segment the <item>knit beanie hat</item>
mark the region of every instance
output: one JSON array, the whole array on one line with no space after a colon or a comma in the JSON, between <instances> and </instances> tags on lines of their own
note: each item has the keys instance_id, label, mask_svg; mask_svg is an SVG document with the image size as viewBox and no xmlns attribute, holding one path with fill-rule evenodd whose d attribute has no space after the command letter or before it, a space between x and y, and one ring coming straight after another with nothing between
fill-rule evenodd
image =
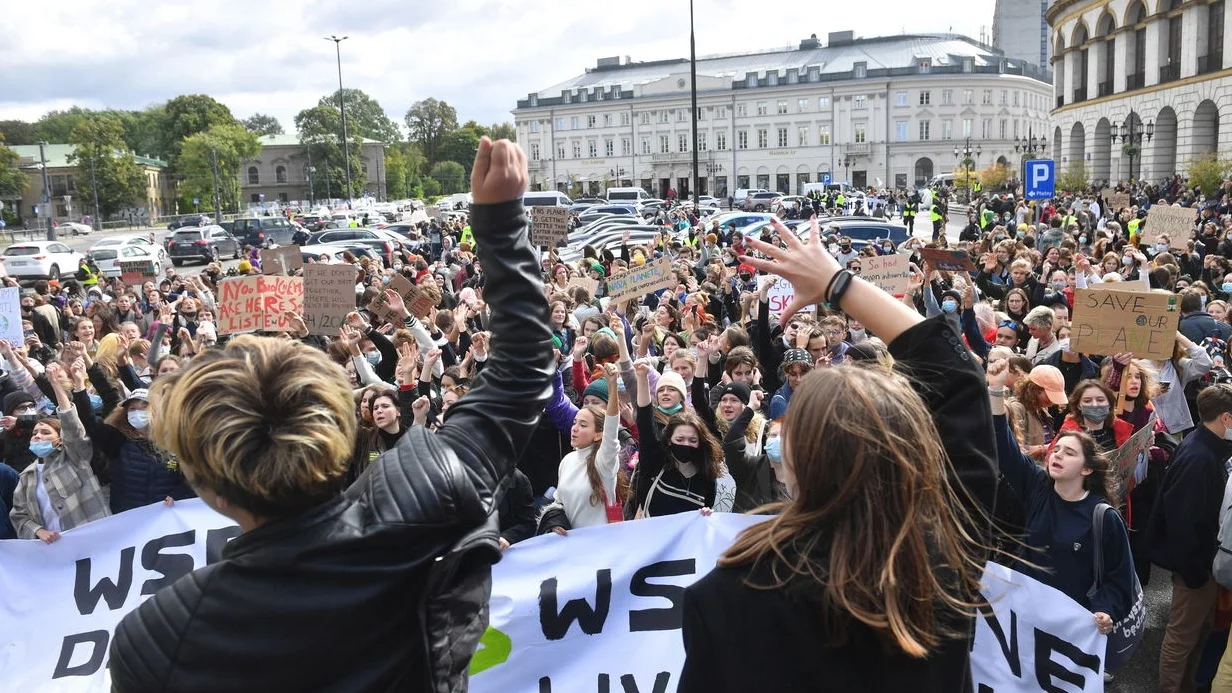
<instances>
[{"instance_id":1,"label":"knit beanie hat","mask_svg":"<svg viewBox=\"0 0 1232 693\"><path fill-rule=\"evenodd\" d=\"M677 390L680 394L683 401L687 396L687 390L682 376L674 371L667 371L662 374L657 383L656 392L665 387L670 387Z\"/></svg>"},{"instance_id":2,"label":"knit beanie hat","mask_svg":"<svg viewBox=\"0 0 1232 693\"><path fill-rule=\"evenodd\" d=\"M597 397L606 403L609 399L609 392L607 382L605 378L595 378L585 389L582 396L583 399L588 396L592 396Z\"/></svg>"},{"instance_id":3,"label":"knit beanie hat","mask_svg":"<svg viewBox=\"0 0 1232 693\"><path fill-rule=\"evenodd\" d=\"M3 413L7 416L14 416L13 412L19 407L25 404L33 404L35 401L32 396L22 390L10 393L3 398Z\"/></svg>"},{"instance_id":4,"label":"knit beanie hat","mask_svg":"<svg viewBox=\"0 0 1232 693\"><path fill-rule=\"evenodd\" d=\"M734 381L718 388L718 395L719 399L726 395L732 395L738 398L743 404L748 405L751 397L751 389L749 385L743 382L738 381Z\"/></svg>"},{"instance_id":5,"label":"knit beanie hat","mask_svg":"<svg viewBox=\"0 0 1232 693\"><path fill-rule=\"evenodd\" d=\"M805 364L811 368L814 364L812 356L807 350L797 348L793 348L787 350L784 354L781 365L784 370L792 364L801 363Z\"/></svg>"}]
</instances>

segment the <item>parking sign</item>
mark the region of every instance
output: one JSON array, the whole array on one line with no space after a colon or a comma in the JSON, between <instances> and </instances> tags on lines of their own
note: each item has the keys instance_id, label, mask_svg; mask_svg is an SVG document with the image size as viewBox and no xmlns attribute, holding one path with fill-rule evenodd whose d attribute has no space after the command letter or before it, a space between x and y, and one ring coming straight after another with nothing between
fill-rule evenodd
<instances>
[{"instance_id":1,"label":"parking sign","mask_svg":"<svg viewBox=\"0 0 1232 693\"><path fill-rule=\"evenodd\" d=\"M1050 199L1055 196L1055 161L1050 160L1026 160L1023 165L1023 176L1025 196L1026 200L1041 200Z\"/></svg>"},{"instance_id":2,"label":"parking sign","mask_svg":"<svg viewBox=\"0 0 1232 693\"><path fill-rule=\"evenodd\" d=\"M821 178L821 182L828 185L832 182L832 178L831 174L827 172L828 173L822 173Z\"/></svg>"}]
</instances>

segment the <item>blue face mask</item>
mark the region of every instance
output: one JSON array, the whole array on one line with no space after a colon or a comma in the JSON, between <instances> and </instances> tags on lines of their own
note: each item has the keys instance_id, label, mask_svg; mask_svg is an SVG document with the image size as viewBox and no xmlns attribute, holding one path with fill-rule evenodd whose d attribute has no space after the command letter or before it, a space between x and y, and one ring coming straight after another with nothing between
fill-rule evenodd
<instances>
[{"instance_id":1,"label":"blue face mask","mask_svg":"<svg viewBox=\"0 0 1232 693\"><path fill-rule=\"evenodd\" d=\"M39 441L37 442L31 442L29 445L30 452L40 458L44 458L48 455L52 453L55 447L53 443L49 441Z\"/></svg>"},{"instance_id":2,"label":"blue face mask","mask_svg":"<svg viewBox=\"0 0 1232 693\"><path fill-rule=\"evenodd\" d=\"M100 411L103 407L103 399L98 395L94 393L90 393L89 398L92 408L96 412Z\"/></svg>"},{"instance_id":3,"label":"blue face mask","mask_svg":"<svg viewBox=\"0 0 1232 693\"><path fill-rule=\"evenodd\" d=\"M1232 282L1224 282L1221 286L1221 291L1226 294L1232 294Z\"/></svg>"},{"instance_id":4,"label":"blue face mask","mask_svg":"<svg viewBox=\"0 0 1232 693\"><path fill-rule=\"evenodd\" d=\"M944 300L941 305L941 309L946 313L956 313L958 306L958 302L951 300Z\"/></svg>"},{"instance_id":5,"label":"blue face mask","mask_svg":"<svg viewBox=\"0 0 1232 693\"><path fill-rule=\"evenodd\" d=\"M1084 245L1087 243L1088 239L1086 236L1080 236L1079 239L1079 243Z\"/></svg>"},{"instance_id":6,"label":"blue face mask","mask_svg":"<svg viewBox=\"0 0 1232 693\"><path fill-rule=\"evenodd\" d=\"M1131 264L1133 262L1133 258L1129 256L1124 256L1122 259L1122 264L1127 266Z\"/></svg>"},{"instance_id":7,"label":"blue face mask","mask_svg":"<svg viewBox=\"0 0 1232 693\"><path fill-rule=\"evenodd\" d=\"M374 351L372 352L365 352L364 356L369 363L374 367L380 363L381 359L381 355L379 351Z\"/></svg>"},{"instance_id":8,"label":"blue face mask","mask_svg":"<svg viewBox=\"0 0 1232 693\"><path fill-rule=\"evenodd\" d=\"M764 448L766 454L771 461L776 462L781 462L781 438L777 437L766 441Z\"/></svg>"}]
</instances>

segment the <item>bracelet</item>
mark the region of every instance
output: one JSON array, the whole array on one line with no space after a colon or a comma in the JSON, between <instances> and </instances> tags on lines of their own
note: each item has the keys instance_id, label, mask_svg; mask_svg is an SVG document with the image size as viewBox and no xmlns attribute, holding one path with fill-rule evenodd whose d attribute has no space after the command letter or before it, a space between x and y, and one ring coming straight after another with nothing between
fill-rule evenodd
<instances>
[{"instance_id":1,"label":"bracelet","mask_svg":"<svg viewBox=\"0 0 1232 693\"><path fill-rule=\"evenodd\" d=\"M1002 388L998 390L994 390L990 389L988 392L991 397L1004 397L1009 392L1008 388Z\"/></svg>"},{"instance_id":2,"label":"bracelet","mask_svg":"<svg viewBox=\"0 0 1232 693\"><path fill-rule=\"evenodd\" d=\"M852 273L846 270L841 270L838 274L837 278L832 289L829 293L828 303L832 309L841 309L840 304L843 297L853 282L854 276Z\"/></svg>"},{"instance_id":3,"label":"bracelet","mask_svg":"<svg viewBox=\"0 0 1232 693\"><path fill-rule=\"evenodd\" d=\"M835 284L839 277L839 274L844 270L841 270L833 275L829 281L822 295L823 296L823 300L827 300L826 297L830 296L832 290Z\"/></svg>"}]
</instances>

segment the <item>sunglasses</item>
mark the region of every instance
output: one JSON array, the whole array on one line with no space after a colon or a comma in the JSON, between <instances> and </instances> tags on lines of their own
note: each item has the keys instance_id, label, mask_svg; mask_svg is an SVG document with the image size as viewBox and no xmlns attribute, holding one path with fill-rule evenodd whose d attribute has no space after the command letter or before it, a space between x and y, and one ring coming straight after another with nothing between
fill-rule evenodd
<instances>
[{"instance_id":1,"label":"sunglasses","mask_svg":"<svg viewBox=\"0 0 1232 693\"><path fill-rule=\"evenodd\" d=\"M1019 325L1014 321L1006 320L1002 321L998 324L998 328L1004 328L1008 327L1017 331L1019 329Z\"/></svg>"}]
</instances>

